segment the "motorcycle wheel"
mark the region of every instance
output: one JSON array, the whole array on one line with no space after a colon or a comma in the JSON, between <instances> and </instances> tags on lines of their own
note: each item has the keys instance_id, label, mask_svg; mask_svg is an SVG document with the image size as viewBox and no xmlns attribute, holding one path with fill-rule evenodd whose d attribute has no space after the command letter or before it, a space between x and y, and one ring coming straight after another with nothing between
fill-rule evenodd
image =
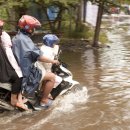
<instances>
[{"instance_id":1,"label":"motorcycle wheel","mask_svg":"<svg viewBox=\"0 0 130 130\"><path fill-rule=\"evenodd\" d=\"M11 111L9 110L14 110L14 107L9 104L3 100L1 98L0 100L0 109L8 110Z\"/></svg>"}]
</instances>

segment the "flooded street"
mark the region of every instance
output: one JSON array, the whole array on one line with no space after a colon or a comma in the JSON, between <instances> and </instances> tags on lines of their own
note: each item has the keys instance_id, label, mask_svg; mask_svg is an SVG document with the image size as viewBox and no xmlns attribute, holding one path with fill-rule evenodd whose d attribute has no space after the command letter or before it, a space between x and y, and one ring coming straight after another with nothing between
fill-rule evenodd
<instances>
[{"instance_id":1,"label":"flooded street","mask_svg":"<svg viewBox=\"0 0 130 130\"><path fill-rule=\"evenodd\" d=\"M0 129L3 130L130 130L130 30L130 25L124 26L124 24L118 24L112 25L114 29L111 29L107 32L109 40L109 46L111 46L107 48L93 49L89 49L85 51L77 52L62 52L62 60L68 63L69 70L71 70L74 76L74 79L80 82L80 86L82 89L77 90L73 93L69 93L63 97L60 97L55 100L52 108L46 111L40 111L32 113L30 111L29 113L25 112L21 113L16 111L12 112L5 112L0 114Z\"/></svg>"}]
</instances>

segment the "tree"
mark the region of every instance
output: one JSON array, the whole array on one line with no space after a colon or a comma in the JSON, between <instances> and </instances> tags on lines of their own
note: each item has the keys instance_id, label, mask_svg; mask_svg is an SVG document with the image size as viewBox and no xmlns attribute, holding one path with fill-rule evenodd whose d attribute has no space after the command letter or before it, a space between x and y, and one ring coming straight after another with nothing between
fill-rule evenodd
<instances>
[{"instance_id":1,"label":"tree","mask_svg":"<svg viewBox=\"0 0 130 130\"><path fill-rule=\"evenodd\" d=\"M76 29L78 26L78 22L76 21L80 21L79 10L80 9L79 6L79 0L35 0L34 2L40 6L41 6L41 7L44 11L44 12L46 15L47 20L49 23L51 31L54 32L57 30L59 33L61 30L61 25L63 20L64 22L63 15L64 15L67 10L68 12L68 13L70 16L70 30L71 28L71 22L72 18L75 18L75 22L76 26L75 25ZM52 7L50 6L55 6L59 7L59 11L57 16L56 19L52 20L50 20L48 15L47 12L47 8ZM75 12L73 12L73 17L72 14L72 9L75 9ZM79 13L76 13L77 12Z\"/></svg>"},{"instance_id":2,"label":"tree","mask_svg":"<svg viewBox=\"0 0 130 130\"><path fill-rule=\"evenodd\" d=\"M5 10L3 14L2 12L1 14L1 18L5 20L7 24L8 22L11 26L12 24L11 29L16 29L17 20L19 19L22 14L24 14L29 4L29 1L27 0L14 0L16 1L12 0L1 0L0 3L0 11L3 12L3 10Z\"/></svg>"},{"instance_id":3,"label":"tree","mask_svg":"<svg viewBox=\"0 0 130 130\"><path fill-rule=\"evenodd\" d=\"M100 46L98 44L98 43L100 31L101 22L104 9L104 8L108 8L107 9L112 6L120 6L119 3L122 4L122 1L120 0L114 0L116 1L110 0L90 0L91 2L98 5L99 7L97 19L97 23L96 24L94 37L93 41L93 45L91 46L96 47Z\"/></svg>"},{"instance_id":4,"label":"tree","mask_svg":"<svg viewBox=\"0 0 130 130\"><path fill-rule=\"evenodd\" d=\"M3 10L7 10L5 11L6 17L6 19L4 16L4 19L9 22L15 25L16 25L17 21L21 16L21 15L26 14L26 12L28 8L31 4L37 4L41 9L45 13L47 21L48 21L51 31L54 32L57 30L59 30L60 32L61 26L63 15L65 12L65 10L71 10L74 6L75 10L80 7L78 6L77 6L79 2L79 0L14 0L16 1L12 0L1 0L0 3L0 7L1 7L0 9L1 11L3 7ZM50 20L48 15L47 13L47 9L51 6L57 6L59 7L59 11L56 19L54 20ZM77 17L71 16L73 17L71 18L79 18ZM73 15L77 15L76 13ZM76 20L75 20L76 22L78 21ZM3 19L3 16L1 16L2 17Z\"/></svg>"}]
</instances>

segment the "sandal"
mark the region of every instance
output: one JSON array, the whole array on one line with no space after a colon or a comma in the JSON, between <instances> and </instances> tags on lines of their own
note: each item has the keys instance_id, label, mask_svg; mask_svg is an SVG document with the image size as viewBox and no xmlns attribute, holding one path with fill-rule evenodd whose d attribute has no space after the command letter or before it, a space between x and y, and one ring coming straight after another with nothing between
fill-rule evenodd
<instances>
[{"instance_id":1,"label":"sandal","mask_svg":"<svg viewBox=\"0 0 130 130\"><path fill-rule=\"evenodd\" d=\"M47 100L49 101L45 104L46 103L40 103L40 106L45 109L47 109L52 105L53 101L50 99Z\"/></svg>"},{"instance_id":2,"label":"sandal","mask_svg":"<svg viewBox=\"0 0 130 130\"><path fill-rule=\"evenodd\" d=\"M23 110L28 111L29 110L26 104L21 104L17 102L15 105L15 107Z\"/></svg>"}]
</instances>

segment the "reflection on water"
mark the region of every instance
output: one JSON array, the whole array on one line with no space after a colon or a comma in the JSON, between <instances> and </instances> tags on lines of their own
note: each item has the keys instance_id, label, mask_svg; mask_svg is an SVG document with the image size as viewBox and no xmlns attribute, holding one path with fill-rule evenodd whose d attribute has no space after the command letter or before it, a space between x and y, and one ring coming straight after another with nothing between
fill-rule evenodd
<instances>
[{"instance_id":1,"label":"reflection on water","mask_svg":"<svg viewBox=\"0 0 130 130\"><path fill-rule=\"evenodd\" d=\"M89 97L88 101L86 105L86 109L82 110L78 113L79 119L76 120L80 122L80 125L76 124L77 127L74 128L77 130L129 130L130 128L130 111L129 113L130 107L130 87L129 89L130 83L130 45L129 28L128 31L116 25L115 24L113 30L112 30L108 32L108 37L111 41L110 48L106 48L95 50L85 50L87 51L81 53L81 59L76 56L79 54L74 54L76 57L73 59L76 60L82 63L77 63L76 69L74 69L72 64L71 70L75 73L76 79L80 81L83 84L87 86ZM74 117L72 119L75 121ZM84 113L82 116L82 112ZM72 61L71 62L73 65Z\"/></svg>"},{"instance_id":2,"label":"reflection on water","mask_svg":"<svg viewBox=\"0 0 130 130\"><path fill-rule=\"evenodd\" d=\"M118 24L118 27L115 23L113 30L108 30L108 36L111 43L109 42L110 48L90 49L83 52L63 52L62 56L62 60L68 63L68 68L72 71L75 80L80 81L82 89L76 90L75 92L71 92L64 96L59 98L55 101L53 106L50 110L31 113L6 112L0 115L0 129L13 130L17 129L22 130L44 130L42 129L49 130L130 130L130 69L130 38L129 29L124 29L124 24ZM127 28L130 28L128 25Z\"/></svg>"},{"instance_id":3,"label":"reflection on water","mask_svg":"<svg viewBox=\"0 0 130 130\"><path fill-rule=\"evenodd\" d=\"M72 92L69 92L65 95L58 98L54 101L53 105L50 109L45 111L45 110L37 112L18 112L20 111L7 112L1 113L0 120L0 129L3 130L3 129L10 130L31 130L44 130L42 129L50 130L54 128L59 127L56 129L68 129L66 125L66 127L62 124L66 118L67 119L68 119L68 115L72 113L75 113L76 109L74 108L77 108L77 111L80 107L78 106L84 106L85 102L86 104L88 99L87 88L84 86L80 86L80 88L76 87L74 88ZM57 121L62 122L59 124L55 123L55 121ZM62 117L66 116L65 117L65 118ZM70 118L69 120L71 120ZM71 119L71 116L70 117Z\"/></svg>"}]
</instances>

